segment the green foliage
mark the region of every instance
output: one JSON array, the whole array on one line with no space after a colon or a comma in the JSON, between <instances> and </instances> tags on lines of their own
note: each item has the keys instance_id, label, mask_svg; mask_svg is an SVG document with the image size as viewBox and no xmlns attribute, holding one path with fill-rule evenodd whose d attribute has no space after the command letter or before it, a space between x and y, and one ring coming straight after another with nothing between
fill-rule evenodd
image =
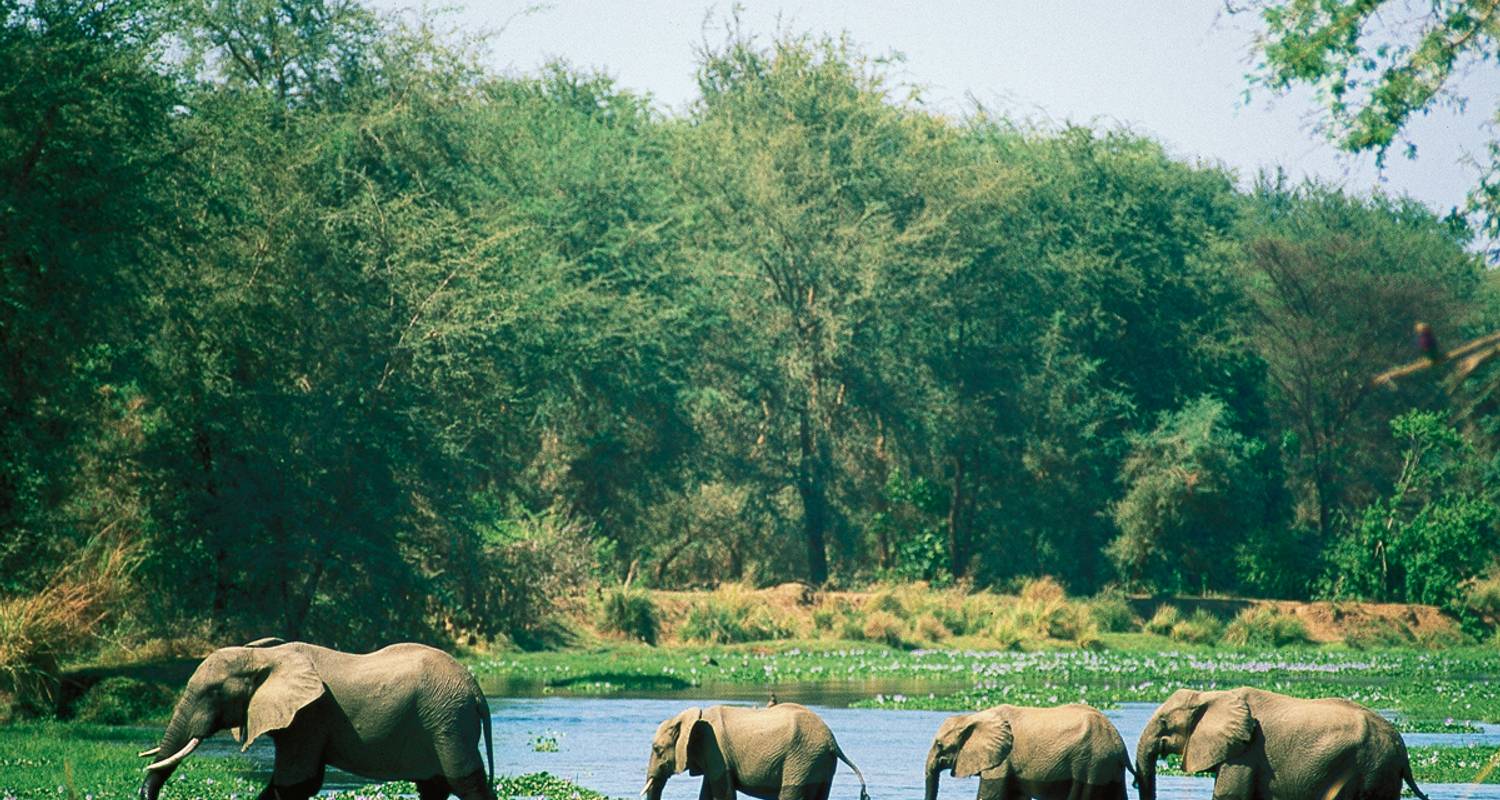
<instances>
[{"instance_id":1,"label":"green foliage","mask_svg":"<svg viewBox=\"0 0 1500 800\"><path fill-rule=\"evenodd\" d=\"M1484 573L1500 550L1493 532L1496 521L1494 499L1476 490L1476 462L1469 444L1437 413L1413 411L1392 420L1391 431L1402 448L1402 467L1389 496L1377 499L1361 513L1348 537L1341 541L1333 556L1335 572L1326 579L1331 592L1379 599L1435 604L1458 612L1462 605L1462 585Z\"/></svg>"},{"instance_id":2,"label":"green foliage","mask_svg":"<svg viewBox=\"0 0 1500 800\"><path fill-rule=\"evenodd\" d=\"M757 600L753 593L741 586L725 585L706 598L694 602L677 632L678 637L685 640L724 644L789 638L793 632L789 624L777 616L767 605Z\"/></svg>"},{"instance_id":3,"label":"green foliage","mask_svg":"<svg viewBox=\"0 0 1500 800\"><path fill-rule=\"evenodd\" d=\"M1106 592L1094 597L1088 604L1088 613L1102 631L1113 633L1129 632L1141 629L1145 623L1135 613L1124 596L1118 593Z\"/></svg>"},{"instance_id":4,"label":"green foliage","mask_svg":"<svg viewBox=\"0 0 1500 800\"><path fill-rule=\"evenodd\" d=\"M656 645L660 626L658 612L649 592L641 589L621 586L607 590L603 598L601 628L607 631L622 634L650 645Z\"/></svg>"},{"instance_id":5,"label":"green foliage","mask_svg":"<svg viewBox=\"0 0 1500 800\"><path fill-rule=\"evenodd\" d=\"M1145 624L1145 630L1158 635L1168 635L1177 624L1182 621L1181 613L1176 606L1168 605L1160 605L1155 610L1151 618Z\"/></svg>"},{"instance_id":6,"label":"green foliage","mask_svg":"<svg viewBox=\"0 0 1500 800\"><path fill-rule=\"evenodd\" d=\"M1233 430L1231 414L1223 402L1210 398L1201 398L1164 417L1152 433L1134 438L1120 475L1128 490L1112 512L1120 533L1107 551L1122 575L1132 584L1155 590L1179 593L1231 587L1234 581L1232 552L1235 544L1257 526L1258 490L1255 463L1262 445Z\"/></svg>"},{"instance_id":7,"label":"green foliage","mask_svg":"<svg viewBox=\"0 0 1500 800\"><path fill-rule=\"evenodd\" d=\"M117 725L164 721L170 716L175 695L172 690L162 685L122 676L115 676L104 679L89 689L74 705L74 717L83 722Z\"/></svg>"},{"instance_id":8,"label":"green foliage","mask_svg":"<svg viewBox=\"0 0 1500 800\"><path fill-rule=\"evenodd\" d=\"M1487 0L1437 0L1422 14L1408 14L1387 0L1328 0L1314 3L1301 0L1252 0L1235 8L1257 12L1266 26L1256 43L1262 57L1253 82L1280 93L1302 86L1315 87L1317 102L1322 108L1321 128L1340 148L1352 153L1374 151L1380 163L1394 145L1414 158L1418 147L1404 135L1411 119L1442 107L1463 111L1468 99L1458 93L1457 78L1476 68L1482 72L1497 58L1500 39L1500 18ZM1469 196L1470 209L1483 217L1483 230L1493 238L1500 230L1500 143L1490 141L1488 161L1481 161L1479 179ZM1500 109L1492 109L1491 120L1500 115Z\"/></svg>"},{"instance_id":9,"label":"green foliage","mask_svg":"<svg viewBox=\"0 0 1500 800\"><path fill-rule=\"evenodd\" d=\"M1294 615L1286 614L1271 606L1259 606L1245 609L1225 628L1222 639L1223 643L1239 647L1276 648L1306 644L1310 641L1305 625Z\"/></svg>"},{"instance_id":10,"label":"green foliage","mask_svg":"<svg viewBox=\"0 0 1500 800\"><path fill-rule=\"evenodd\" d=\"M1185 619L1181 619L1171 626L1167 636L1176 641L1192 644L1212 644L1219 641L1224 631L1224 623L1210 613L1200 609Z\"/></svg>"},{"instance_id":11,"label":"green foliage","mask_svg":"<svg viewBox=\"0 0 1500 800\"><path fill-rule=\"evenodd\" d=\"M1330 591L1458 603L1459 583L1478 574L1494 480L1477 467L1487 431L1439 447L1464 465L1401 494L1384 419L1442 399L1434 390L1370 393L1367 378L1400 355L1414 314L1446 334L1480 322L1482 272L1462 232L1414 203L1270 181L1242 193L1225 171L1175 162L1159 143L1120 130L1030 130L978 111L961 119L935 113L887 67L842 39L786 34L761 42L734 28L700 55L697 101L670 115L602 75L555 64L520 78L485 68L482 43L446 34L432 16L385 16L349 0L248 0L194 6L117 0L0 4L0 265L0 603L33 599L63 566L104 541L140 547L126 578L133 602L88 616L158 638L185 626L228 642L274 633L356 648L398 638L506 638L530 648L559 643L587 585L706 586L726 581L855 584L882 579L997 588L1053 574L1057 590L892 599L906 637L1093 641L1098 629L1129 625L1117 608L1081 609L1060 591L1092 592L1119 579L1151 588L1301 594L1330 559L1355 577ZM58 665L93 641L88 634L37 647L19 605L0 605L0 635L31 647L0 658L9 687L43 697ZM682 630L705 641L761 640L794 632L775 612L726 596L690 609ZM645 603L620 593L605 604L603 626L650 640ZM863 636L867 620L847 610L818 612L813 626L826 635ZM1373 566L1377 548L1408 547L1399 569Z\"/></svg>"}]
</instances>

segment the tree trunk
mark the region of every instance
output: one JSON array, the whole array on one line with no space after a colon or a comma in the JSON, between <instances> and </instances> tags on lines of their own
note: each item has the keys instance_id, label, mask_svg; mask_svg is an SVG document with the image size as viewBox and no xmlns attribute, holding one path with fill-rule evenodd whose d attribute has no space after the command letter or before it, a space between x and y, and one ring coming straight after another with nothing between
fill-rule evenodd
<instances>
[{"instance_id":1,"label":"tree trunk","mask_svg":"<svg viewBox=\"0 0 1500 800\"><path fill-rule=\"evenodd\" d=\"M963 576L967 559L965 549L967 539L965 510L968 499L965 489L966 475L965 462L962 451L953 457L953 473L947 527L948 549L950 560L950 572L955 579Z\"/></svg>"},{"instance_id":2,"label":"tree trunk","mask_svg":"<svg viewBox=\"0 0 1500 800\"><path fill-rule=\"evenodd\" d=\"M810 410L803 408L799 421L800 456L797 487L802 505L804 534L807 551L809 582L816 586L824 585L828 576L825 539L828 520L826 476L822 449L816 442Z\"/></svg>"}]
</instances>

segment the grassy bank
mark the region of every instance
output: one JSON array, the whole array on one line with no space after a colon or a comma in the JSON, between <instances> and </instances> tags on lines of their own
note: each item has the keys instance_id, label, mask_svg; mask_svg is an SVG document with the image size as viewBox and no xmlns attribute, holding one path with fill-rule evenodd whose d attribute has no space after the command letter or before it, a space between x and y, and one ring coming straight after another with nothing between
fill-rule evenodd
<instances>
[{"instance_id":1,"label":"grassy bank","mask_svg":"<svg viewBox=\"0 0 1500 800\"><path fill-rule=\"evenodd\" d=\"M1410 748L1409 755L1414 777L1419 785L1442 784L1500 784L1500 747L1481 745L1468 745L1460 747L1439 747L1429 746ZM1181 757L1177 755L1165 756L1165 763L1159 770L1158 775L1186 775L1181 769Z\"/></svg>"},{"instance_id":2,"label":"grassy bank","mask_svg":"<svg viewBox=\"0 0 1500 800\"><path fill-rule=\"evenodd\" d=\"M0 800L27 800L44 797L74 800L133 797L140 786L142 761L135 753L150 736L137 728L79 723L37 722L0 727ZM196 755L183 763L164 791L164 796L195 798L199 800L239 800L259 795L265 778L250 776L250 762L245 758ZM602 795L543 772L529 775L497 777L496 786L499 798L540 797L550 800L604 800ZM392 782L333 794L338 800L414 796L416 787L407 782Z\"/></svg>"},{"instance_id":3,"label":"grassy bank","mask_svg":"<svg viewBox=\"0 0 1500 800\"><path fill-rule=\"evenodd\" d=\"M729 646L650 647L622 644L586 650L471 658L469 665L490 686L507 682L558 693L607 694L701 686L905 682L903 693L875 694L856 705L889 708L969 709L1005 702L1042 705L1079 701L1102 707L1129 701L1158 702L1179 687L1210 688L1249 685L1300 696L1344 696L1378 709L1393 709L1411 717L1411 728L1441 726L1449 719L1500 722L1500 650L1472 647L1437 652L1403 649L1360 651L1334 648L1228 649L1203 646L1162 649L1158 640L1137 633L1107 636L1104 649L1055 648L1024 652L980 649L909 650L865 642L798 641Z\"/></svg>"}]
</instances>

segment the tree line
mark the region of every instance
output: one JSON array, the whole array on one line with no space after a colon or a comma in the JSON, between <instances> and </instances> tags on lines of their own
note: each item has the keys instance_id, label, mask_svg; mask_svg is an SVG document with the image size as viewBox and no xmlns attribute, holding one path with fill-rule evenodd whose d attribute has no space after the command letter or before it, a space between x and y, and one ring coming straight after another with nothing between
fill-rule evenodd
<instances>
[{"instance_id":1,"label":"tree line","mask_svg":"<svg viewBox=\"0 0 1500 800\"><path fill-rule=\"evenodd\" d=\"M936 111L878 60L838 36L749 36L730 24L698 54L696 100L671 114L601 74L556 64L522 77L484 67L484 44L443 29L441 18L380 15L350 0L0 1L0 592L29 594L103 546L128 549L134 589L124 625L315 637L344 646L450 630L533 639L557 600L597 580L675 587L797 579L848 586L885 578L998 586L1045 573L1072 589L1349 597L1452 603L1462 582L1488 570L1496 554L1494 419L1480 396L1460 416L1444 387L1429 380L1379 388L1369 378L1412 355L1411 326L1419 319L1453 342L1496 321L1495 285L1463 222L1409 200L1266 175L1244 182L1215 164L1183 162L1143 135L1077 125L1037 130L978 108L960 116Z\"/></svg>"}]
</instances>

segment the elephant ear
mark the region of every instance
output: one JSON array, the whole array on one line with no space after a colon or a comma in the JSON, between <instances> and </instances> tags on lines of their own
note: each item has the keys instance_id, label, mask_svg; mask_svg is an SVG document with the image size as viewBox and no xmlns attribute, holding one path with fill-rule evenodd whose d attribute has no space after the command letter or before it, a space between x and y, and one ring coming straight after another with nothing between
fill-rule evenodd
<instances>
[{"instance_id":1,"label":"elephant ear","mask_svg":"<svg viewBox=\"0 0 1500 800\"><path fill-rule=\"evenodd\" d=\"M698 767L689 773L695 775L703 774L713 778L723 775L727 767L718 732L707 719L699 719L692 723L687 735L689 757Z\"/></svg>"},{"instance_id":2,"label":"elephant ear","mask_svg":"<svg viewBox=\"0 0 1500 800\"><path fill-rule=\"evenodd\" d=\"M689 753L693 726L702 716L701 708L693 707L679 714L676 719L677 731L675 741L675 768L678 773L688 769L689 763Z\"/></svg>"},{"instance_id":3,"label":"elephant ear","mask_svg":"<svg viewBox=\"0 0 1500 800\"><path fill-rule=\"evenodd\" d=\"M1234 694L1210 702L1198 722L1193 728L1186 744L1183 759L1183 770L1190 773L1208 771L1223 763L1250 743L1253 734L1254 722L1244 695Z\"/></svg>"},{"instance_id":4,"label":"elephant ear","mask_svg":"<svg viewBox=\"0 0 1500 800\"><path fill-rule=\"evenodd\" d=\"M1012 730L1008 719L1002 717L997 719L980 719L973 724L957 756L953 770L954 777L966 778L986 771L1000 765L1009 755L1013 742Z\"/></svg>"},{"instance_id":5,"label":"elephant ear","mask_svg":"<svg viewBox=\"0 0 1500 800\"><path fill-rule=\"evenodd\" d=\"M244 728L242 750L248 749L251 743L260 735L289 727L298 712L321 697L326 689L311 659L299 652L266 653L271 668L265 679L252 694L248 707Z\"/></svg>"}]
</instances>

